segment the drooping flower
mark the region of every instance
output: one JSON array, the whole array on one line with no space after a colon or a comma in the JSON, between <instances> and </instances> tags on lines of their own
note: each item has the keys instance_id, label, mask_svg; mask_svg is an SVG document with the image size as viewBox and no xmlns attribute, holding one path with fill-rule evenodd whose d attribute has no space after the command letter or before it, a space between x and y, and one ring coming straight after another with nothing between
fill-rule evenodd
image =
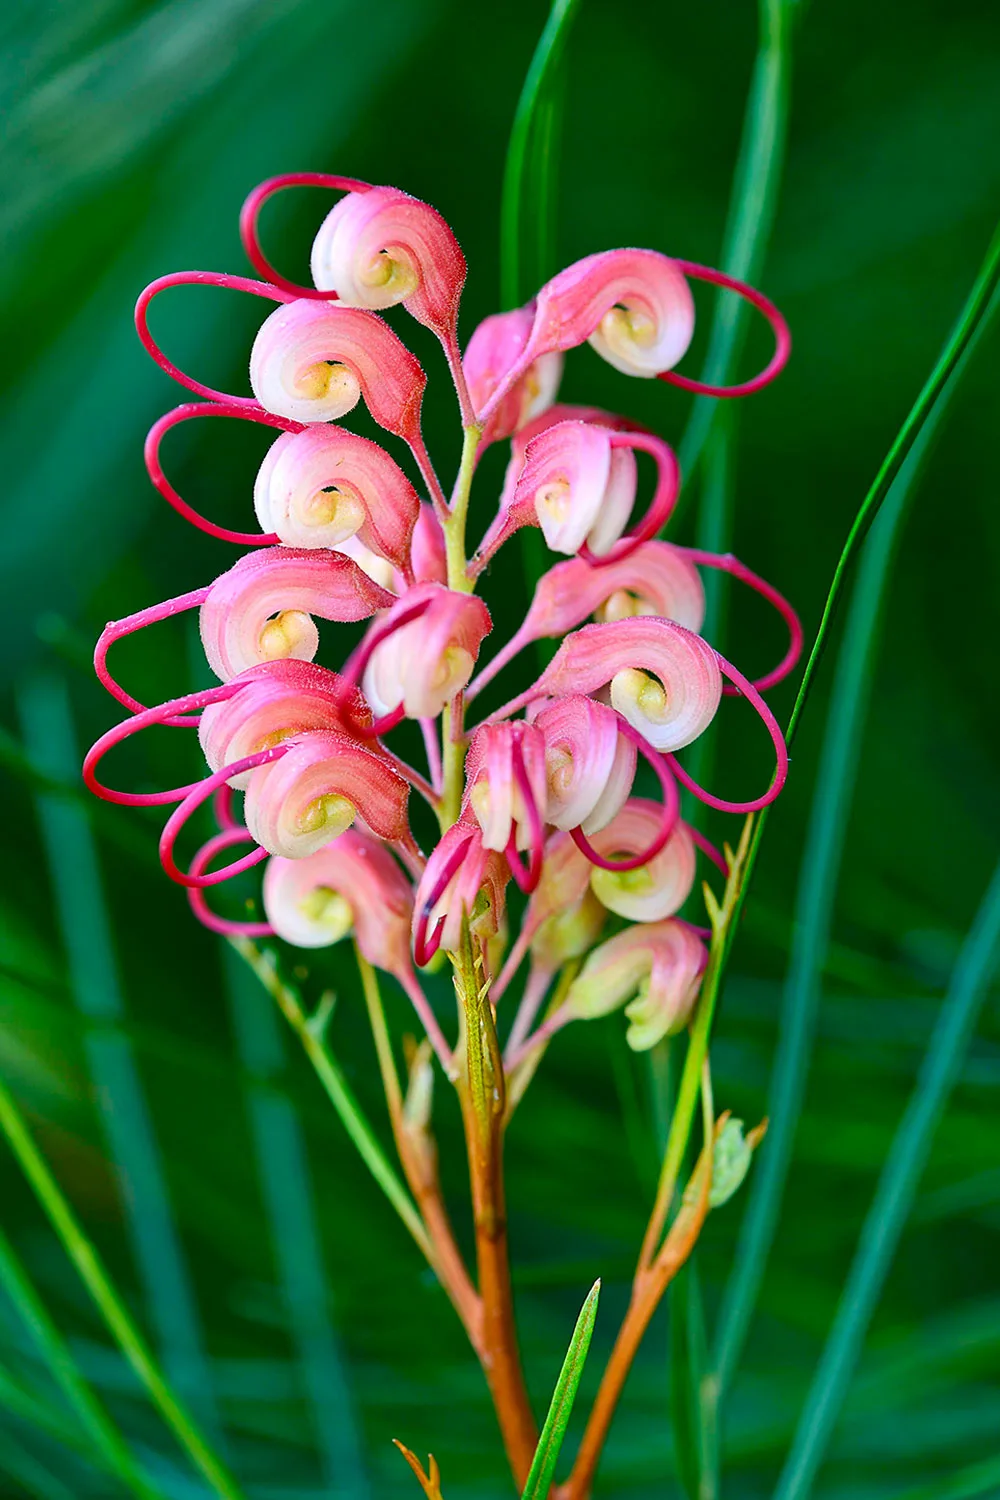
<instances>
[{"instance_id":1,"label":"drooping flower","mask_svg":"<svg viewBox=\"0 0 1000 1500\"><path fill-rule=\"evenodd\" d=\"M707 956L703 942L686 924L675 919L631 928L605 941L588 956L577 979L570 986L565 1003L565 1019L588 1019L608 1014L623 1006L630 1023L626 1036L627 1043L635 1051L648 1050L664 1037L681 1030L688 1021L698 993Z\"/></svg>"}]
</instances>

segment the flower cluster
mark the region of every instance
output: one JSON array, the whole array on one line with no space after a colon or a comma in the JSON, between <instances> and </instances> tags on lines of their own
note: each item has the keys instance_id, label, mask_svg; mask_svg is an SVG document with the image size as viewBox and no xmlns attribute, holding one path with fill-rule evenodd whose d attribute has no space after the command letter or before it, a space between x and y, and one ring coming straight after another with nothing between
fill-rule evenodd
<instances>
[{"instance_id":1,"label":"flower cluster","mask_svg":"<svg viewBox=\"0 0 1000 1500\"><path fill-rule=\"evenodd\" d=\"M192 271L159 278L139 298L136 321L143 343L164 370L195 396L154 424L145 451L154 485L180 514L208 534L251 549L210 585L108 625L96 647L97 674L129 714L87 754L84 777L98 796L132 805L175 804L160 838L161 862L206 925L224 933L276 934L298 947L322 947L352 932L364 957L404 985L446 1070L453 1055L420 987L418 970L472 937L498 1001L523 962L530 964L523 1001L506 1043L510 1068L567 1021L626 1008L631 1046L641 1049L685 1025L707 956L700 931L677 917L694 884L696 850L726 867L719 853L680 818L678 781L712 807L743 813L773 801L786 778L786 745L761 693L791 671L802 644L797 618L782 596L737 561L660 541L681 485L677 459L666 441L620 415L556 403L565 353L587 342L618 371L724 397L762 388L783 366L790 346L784 320L765 297L719 273L645 249L596 253L558 273L527 307L486 318L460 353L457 318L467 265L453 233L435 209L398 190L315 173L266 181L248 199L241 219L245 249L262 280ZM241 290L275 303L250 351L251 398L226 395L194 379L170 362L148 331L147 309L159 291L188 282ZM259 531L233 532L199 515L177 492L161 467L161 440L176 424L208 415L242 419L278 429L253 488ZM736 289L770 320L777 346L767 369L746 384L719 390L675 373L694 332L693 279ZM197 607L206 659L220 685L147 708L118 684L107 666L111 644L148 624ZM776 769L768 790L751 802L728 803L697 786L675 757L711 724L726 691L747 699L775 745ZM789 649L775 670L751 683L703 638L702 566L724 568L764 595L788 623ZM380 313L400 303L439 339L455 386L465 435L462 464L450 498L440 485L421 433L425 371ZM151 794L112 790L97 778L107 750L154 724L196 728L208 770L198 782ZM523 624L485 663L480 661L492 616L475 589L496 552L523 526L536 526L560 560L541 577ZM342 191L312 244L312 288L291 283L266 261L258 240L258 213L269 195L300 184ZM528 644L546 638L561 642L546 669L501 707L470 727L469 707ZM472 478L485 447L510 440L510 459L501 495L474 551L465 547ZM263 921L231 922L210 910L206 890L264 860ZM361 400L378 426L407 445L425 497L386 449L339 424ZM370 623L336 671L316 664L320 621ZM176 855L177 838L193 813L211 798L219 828L185 868ZM418 721L427 757L423 773L389 746L403 720ZM414 792L438 815L439 842L422 851L409 820ZM541 1024L535 1019L557 972L572 960L575 976ZM508 946L507 901L511 880L526 898L519 934ZM656 467L652 501L637 507L640 453ZM659 801L632 794L641 758L660 784Z\"/></svg>"}]
</instances>

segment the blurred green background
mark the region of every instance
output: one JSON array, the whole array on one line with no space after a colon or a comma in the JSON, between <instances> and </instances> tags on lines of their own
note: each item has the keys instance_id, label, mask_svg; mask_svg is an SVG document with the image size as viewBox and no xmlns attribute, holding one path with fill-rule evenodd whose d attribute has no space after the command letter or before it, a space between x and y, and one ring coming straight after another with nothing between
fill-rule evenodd
<instances>
[{"instance_id":1,"label":"blurred green background","mask_svg":"<svg viewBox=\"0 0 1000 1500\"><path fill-rule=\"evenodd\" d=\"M456 230L471 265L461 332L498 306L499 185L514 106L546 12L537 0L471 8L453 1L87 0L79 4L10 2L1 21L0 89L6 120L0 213L5 254L0 589L4 610L0 928L0 1070L167 1367L254 1496L413 1496L416 1486L388 1439L439 1457L449 1500L510 1493L484 1385L460 1329L253 979L194 919L156 865L157 816L89 804L78 785L81 750L118 716L88 667L93 642L105 620L207 582L237 554L187 527L155 496L141 465L144 429L181 395L143 355L131 324L133 298L152 276L186 267L246 272L235 226L242 197L262 176L324 168L402 187L436 204ZM818 1030L780 1228L725 1423L726 1494L750 1500L772 1488L956 955L990 875L1000 829L996 588L1000 569L995 338L978 349L921 479L895 560L823 980ZM1000 193L1000 15L991 3L817 3L797 10L787 162L762 284L791 321L795 354L782 380L736 413L734 550L794 600L811 635L850 520L959 309L992 230ZM1000 1424L1000 1009L995 991L985 1005L815 1493L827 1497L890 1497L995 1455ZM717 264L758 24L750 0L689 6L584 0L568 46L565 125L556 219L559 263L620 243ZM606 1285L583 1394L592 1392L621 1310L656 1171L654 1092L614 1018L561 1036L512 1127L509 1144L511 1233L529 1384L544 1405L583 1294L598 1273ZM828 661L798 741L789 786L772 821L720 1011L713 1053L717 1102L754 1123L764 1112L799 866L832 674ZM88 1374L168 1494L204 1495L140 1397L4 1146L0 1150L0 1218ZM16 1314L0 1299L0 1494L64 1497L115 1493L86 1459ZM667 1321L661 1312L642 1349L600 1473L602 1496L678 1494L669 1410ZM234 295L184 288L158 306L153 326L181 365L238 392L260 307ZM250 480L268 439L233 422L171 438L165 460L183 494L231 526L251 526ZM346 947L309 961L305 992L338 989L331 1039L359 1096L383 1128L375 1061ZM564 396L624 410L677 441L691 405L684 393L621 379L587 350L569 358ZM121 674L147 702L208 681L181 623L120 649ZM400 313L392 320L430 370L426 435L444 474L458 457L453 398L433 342ZM298 274L325 199L306 192L268 209L262 235L279 264ZM723 725L713 785L750 796L766 773L765 748L736 708ZM748 673L769 666L780 639L762 607L733 596L723 648ZM697 1258L710 1323L732 1255L746 1192L709 1220ZM195 770L194 748L166 732L115 768L133 784L175 784ZM502 636L528 597L517 553L495 570L488 595ZM461 1220L465 1178L457 1111L443 1100L439 1119L446 1190ZM485 527L496 462L473 497ZM37 1403L34 1419L10 1397L9 1379ZM409 1024L400 996L391 995L396 1031ZM755 330L745 367L767 351Z\"/></svg>"}]
</instances>

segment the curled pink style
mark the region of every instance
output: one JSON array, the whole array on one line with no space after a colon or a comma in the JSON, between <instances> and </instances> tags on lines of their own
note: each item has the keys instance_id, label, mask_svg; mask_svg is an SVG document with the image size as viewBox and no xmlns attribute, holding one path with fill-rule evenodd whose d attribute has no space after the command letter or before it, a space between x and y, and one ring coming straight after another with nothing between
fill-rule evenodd
<instances>
[{"instance_id":1,"label":"curled pink style","mask_svg":"<svg viewBox=\"0 0 1000 1500\"><path fill-rule=\"evenodd\" d=\"M450 227L436 209L406 193L392 187L371 187L360 193L351 191L331 209L316 235L311 252L311 270L317 289L333 291L345 305L377 310L403 303L412 316L445 340L454 338L460 299L467 272L465 258Z\"/></svg>"},{"instance_id":2,"label":"curled pink style","mask_svg":"<svg viewBox=\"0 0 1000 1500\"><path fill-rule=\"evenodd\" d=\"M317 187L358 194L369 190L370 185L360 180L326 173L302 172L282 174L267 179L254 188L243 203L240 216L240 234L245 251L255 270L273 284L295 297L329 301L336 299L336 292L304 286L291 281L276 270L265 256L259 242L258 223L260 212L265 202L277 193L295 187Z\"/></svg>"},{"instance_id":3,"label":"curled pink style","mask_svg":"<svg viewBox=\"0 0 1000 1500\"><path fill-rule=\"evenodd\" d=\"M415 896L413 939L414 958L419 967L426 965L438 950L455 951L460 944L463 916L467 916L471 931L482 939L497 934L505 909L505 892L510 870L503 855L485 848L478 824L472 818L460 820L446 831L430 857L418 884Z\"/></svg>"},{"instance_id":4,"label":"curled pink style","mask_svg":"<svg viewBox=\"0 0 1000 1500\"><path fill-rule=\"evenodd\" d=\"M231 920L217 915L208 905L204 888L200 886L189 886L188 891L189 903L194 914L204 927L223 935L254 938L274 935L275 930L268 921ZM237 845L256 842L246 828L234 825L219 832L203 844L191 862L190 874L197 877L204 875L215 856Z\"/></svg>"},{"instance_id":5,"label":"curled pink style","mask_svg":"<svg viewBox=\"0 0 1000 1500\"><path fill-rule=\"evenodd\" d=\"M761 693L780 682L793 670L801 654L803 642L803 632L797 612L778 590L750 570L732 554L716 554L695 549L684 548L682 553L694 563L722 570L745 583L772 604L784 620L789 632L789 644L786 653L776 667L762 677L754 680L752 685ZM734 685L727 684L723 688L724 694L733 695L741 690Z\"/></svg>"},{"instance_id":6,"label":"curled pink style","mask_svg":"<svg viewBox=\"0 0 1000 1500\"><path fill-rule=\"evenodd\" d=\"M262 662L288 657L311 662L320 640L313 616L332 621L351 622L365 619L394 603L394 596L374 583L351 558L332 551L279 547L246 555L211 585L200 611L200 635L211 668L224 682Z\"/></svg>"},{"instance_id":7,"label":"curled pink style","mask_svg":"<svg viewBox=\"0 0 1000 1500\"><path fill-rule=\"evenodd\" d=\"M692 890L696 869L695 846L687 825L676 818L668 838L651 858L648 853L658 839L662 823L662 809L657 803L641 798L631 798L608 825L593 835L593 844L605 862L589 870L589 880L592 891L607 909L629 920L641 922L657 921L678 911ZM641 854L643 862L638 866L634 863L636 854ZM611 856L625 856L615 864Z\"/></svg>"},{"instance_id":8,"label":"curled pink style","mask_svg":"<svg viewBox=\"0 0 1000 1500\"><path fill-rule=\"evenodd\" d=\"M649 615L673 620L697 634L704 619L705 597L701 579L687 550L659 540L647 541L621 560L594 569L580 556L557 564L540 577L527 616L513 637L475 678L465 697L471 702L494 676L527 645L541 638L559 638L583 623L590 615L597 614L602 621Z\"/></svg>"},{"instance_id":9,"label":"curled pink style","mask_svg":"<svg viewBox=\"0 0 1000 1500\"><path fill-rule=\"evenodd\" d=\"M529 338L534 320L533 308L525 307L487 317L474 331L462 360L473 406L481 411L519 361ZM552 405L561 379L563 359L559 352L539 356L509 388L484 429L483 442L487 444L510 436Z\"/></svg>"},{"instance_id":10,"label":"curled pink style","mask_svg":"<svg viewBox=\"0 0 1000 1500\"><path fill-rule=\"evenodd\" d=\"M722 799L702 788L684 769L672 753L665 756L676 776L689 791L707 805L721 811L743 814L759 810L773 802L781 792L787 778L789 760L786 742L776 719L756 688L740 672L717 653L714 654L722 672L756 711L767 730L775 751L776 763L772 779L767 791L755 799L743 802L735 802Z\"/></svg>"},{"instance_id":11,"label":"curled pink style","mask_svg":"<svg viewBox=\"0 0 1000 1500\"><path fill-rule=\"evenodd\" d=\"M543 770L546 798L543 803L546 822L562 830L582 829L589 834L609 823L629 796L636 768L636 749L629 739L621 734L619 717L612 709L578 693L547 702L532 720L544 750ZM497 726L478 733L492 733Z\"/></svg>"},{"instance_id":12,"label":"curled pink style","mask_svg":"<svg viewBox=\"0 0 1000 1500\"><path fill-rule=\"evenodd\" d=\"M681 1031L691 1016L708 956L704 945L685 923L670 920L628 929L605 941L589 955L567 994L564 1020L592 1018L610 1013L623 1006L630 1023L626 1040L634 1051L648 1050L664 1037Z\"/></svg>"},{"instance_id":13,"label":"curled pink style","mask_svg":"<svg viewBox=\"0 0 1000 1500\"><path fill-rule=\"evenodd\" d=\"M713 719L721 699L722 675L716 654L701 637L672 621L653 617L635 617L586 626L566 637L549 666L532 686L490 718L504 718L538 697L584 693L590 695L609 688L611 705L657 750L674 750L696 739Z\"/></svg>"},{"instance_id":14,"label":"curled pink style","mask_svg":"<svg viewBox=\"0 0 1000 1500\"><path fill-rule=\"evenodd\" d=\"M354 536L366 547L404 572L408 572L411 541L420 510L420 500L410 481L388 453L377 444L338 427L319 424L279 437L266 454L254 485L254 507L263 531L275 533L281 542L292 547L334 548Z\"/></svg>"},{"instance_id":15,"label":"curled pink style","mask_svg":"<svg viewBox=\"0 0 1000 1500\"><path fill-rule=\"evenodd\" d=\"M217 706L236 696L242 685L230 683L186 695L135 713L100 736L87 752L82 769L83 780L88 789L103 800L130 806L153 806L182 801L187 795L201 786L201 781L157 792L130 792L108 787L98 779L98 767L106 754L117 745L150 727L177 724L186 726L192 723L200 723L199 719L190 720L183 716Z\"/></svg>"},{"instance_id":16,"label":"curled pink style","mask_svg":"<svg viewBox=\"0 0 1000 1500\"><path fill-rule=\"evenodd\" d=\"M337 304L319 304L302 299L286 303L267 318L255 338L250 361L250 383L263 409L302 423L335 421L351 410L362 396L376 423L412 444L420 441L420 412L426 378L420 364L383 320L373 313Z\"/></svg>"},{"instance_id":17,"label":"curled pink style","mask_svg":"<svg viewBox=\"0 0 1000 1500\"><path fill-rule=\"evenodd\" d=\"M492 627L489 612L481 599L432 583L415 585L382 618L344 670L350 678L362 675L365 697L380 718L399 712L407 718L435 718L470 679L482 640Z\"/></svg>"},{"instance_id":18,"label":"curled pink style","mask_svg":"<svg viewBox=\"0 0 1000 1500\"><path fill-rule=\"evenodd\" d=\"M350 826L358 815L375 836L390 841L404 840L410 830L407 817L408 785L383 757L345 735L332 731L313 731L286 743L284 756L250 774L244 809L247 826L259 844L271 853L295 860L314 853Z\"/></svg>"},{"instance_id":19,"label":"curled pink style","mask_svg":"<svg viewBox=\"0 0 1000 1500\"><path fill-rule=\"evenodd\" d=\"M658 372L658 378L685 390L718 398L734 398L752 394L768 385L783 370L791 351L791 336L786 320L772 301L745 283L722 272L699 264L681 260L674 262L689 279L700 280L732 291L743 297L763 315L770 325L775 339L775 351L765 368L752 378L741 383L725 387L708 384L682 375L671 369Z\"/></svg>"},{"instance_id":20,"label":"curled pink style","mask_svg":"<svg viewBox=\"0 0 1000 1500\"><path fill-rule=\"evenodd\" d=\"M225 528L204 517L182 498L166 476L160 458L160 447L165 434L180 423L203 417L219 417L238 418L288 432L301 430L300 424L261 410L254 403L250 406L231 403L199 402L179 405L159 419L150 429L145 442L144 456L148 474L156 489L181 516L198 529L216 538L240 545L261 546L272 545L280 539L276 532L246 533Z\"/></svg>"},{"instance_id":21,"label":"curled pink style","mask_svg":"<svg viewBox=\"0 0 1000 1500\"><path fill-rule=\"evenodd\" d=\"M372 714L360 691L340 675L313 663L285 657L250 669L221 689L203 712L198 725L199 740L209 766L214 772L259 750L311 731L331 731L361 739L371 749ZM238 789L248 786L249 776L232 778L232 785Z\"/></svg>"},{"instance_id":22,"label":"curled pink style","mask_svg":"<svg viewBox=\"0 0 1000 1500\"><path fill-rule=\"evenodd\" d=\"M547 798L545 738L538 728L523 722L485 726L473 736L466 760L466 803L479 823L484 848L506 853L513 877L523 891L534 891L541 874L544 845L544 818ZM527 870L521 865L516 855L525 849L531 852Z\"/></svg>"},{"instance_id":23,"label":"curled pink style","mask_svg":"<svg viewBox=\"0 0 1000 1500\"><path fill-rule=\"evenodd\" d=\"M152 301L164 290L180 285L197 285L242 291L279 303L290 303L290 295L267 283L243 277L213 272L187 271L170 273L154 280L140 294L135 307L135 323L140 340L147 352L163 371L185 388L223 406L239 407L252 416L260 410L256 399L223 393L189 376L167 357L148 329L148 310Z\"/></svg>"},{"instance_id":24,"label":"curled pink style","mask_svg":"<svg viewBox=\"0 0 1000 1500\"><path fill-rule=\"evenodd\" d=\"M413 902L412 886L389 850L370 835L351 827L316 852L301 859L272 858L266 867L263 886L264 909L277 936L300 948L321 948L335 943L352 932L366 961L393 974L410 967L410 932Z\"/></svg>"}]
</instances>

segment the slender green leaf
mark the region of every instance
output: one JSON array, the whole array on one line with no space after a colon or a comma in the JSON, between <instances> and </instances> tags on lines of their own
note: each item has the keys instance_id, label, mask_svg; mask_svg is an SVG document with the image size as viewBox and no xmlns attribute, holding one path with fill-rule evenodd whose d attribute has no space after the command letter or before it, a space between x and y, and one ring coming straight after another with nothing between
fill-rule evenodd
<instances>
[{"instance_id":1,"label":"slender green leaf","mask_svg":"<svg viewBox=\"0 0 1000 1500\"><path fill-rule=\"evenodd\" d=\"M319 1028L311 1024L302 1007L297 991L281 975L273 954L242 938L231 939L233 947L250 967L278 1005L302 1043L310 1062L356 1148L378 1184L429 1261L433 1259L431 1247L422 1221L413 1201L387 1157L374 1131L349 1087L342 1071L324 1042Z\"/></svg>"},{"instance_id":2,"label":"slender green leaf","mask_svg":"<svg viewBox=\"0 0 1000 1500\"><path fill-rule=\"evenodd\" d=\"M677 1477L691 1500L706 1500L706 1492L714 1494L715 1458L712 1441L711 1406L705 1399L708 1372L704 1313L697 1264L693 1255L676 1275L669 1288L670 1344L670 1408Z\"/></svg>"},{"instance_id":3,"label":"slender green leaf","mask_svg":"<svg viewBox=\"0 0 1000 1500\"><path fill-rule=\"evenodd\" d=\"M893 1497L893 1500L968 1500L990 1493L1000 1493L1000 1457L994 1457L981 1462L966 1466L956 1472L940 1476L935 1480L919 1485Z\"/></svg>"},{"instance_id":4,"label":"slender green leaf","mask_svg":"<svg viewBox=\"0 0 1000 1500\"><path fill-rule=\"evenodd\" d=\"M125 1018L125 1001L116 960L112 923L90 819L91 806L51 791L37 795L37 808L61 932L68 957L72 993L79 1011L94 1024L85 1031L84 1043L104 1129L120 1186L123 1210L159 1351L166 1371L214 1435L220 1430L196 1298L172 1206L157 1135L130 1039L119 1023ZM80 758L66 680L52 672L29 675L18 696L26 747L35 766L55 781L68 782L78 774Z\"/></svg>"},{"instance_id":5,"label":"slender green leaf","mask_svg":"<svg viewBox=\"0 0 1000 1500\"><path fill-rule=\"evenodd\" d=\"M579 0L554 0L547 22L530 63L515 114L505 166L501 205L501 294L504 308L518 307L536 288L526 285L525 269L528 256L525 228L527 218L536 225L550 225L550 206L554 185L554 160L558 130L559 94L559 69L571 23L579 6ZM528 206L526 191L529 181L540 200ZM538 253L541 259L548 231L545 227L540 232L543 244Z\"/></svg>"},{"instance_id":6,"label":"slender green leaf","mask_svg":"<svg viewBox=\"0 0 1000 1500\"><path fill-rule=\"evenodd\" d=\"M788 118L791 28L794 5L790 0L758 0L758 48L748 97L721 258L721 268L737 279L754 282L764 262L774 218L784 160ZM725 291L718 292L702 379L707 384L722 385L730 382L749 311L744 299ZM690 478L702 453L720 405L716 397L696 397L679 449L680 468L685 480ZM715 537L722 529L723 517L703 498L699 520L699 547L717 545L701 536Z\"/></svg>"},{"instance_id":7,"label":"slender green leaf","mask_svg":"<svg viewBox=\"0 0 1000 1500\"><path fill-rule=\"evenodd\" d=\"M303 1388L310 1403L326 1485L346 1500L365 1500L370 1495L349 1373L330 1315L330 1290L324 1270L317 1209L300 1116L291 1098L274 1084L284 1065L284 1048L275 1006L228 945L224 950L226 984L239 1054L248 1073L247 1103L262 1188L284 1299L300 1367Z\"/></svg>"},{"instance_id":8,"label":"slender green leaf","mask_svg":"<svg viewBox=\"0 0 1000 1500\"><path fill-rule=\"evenodd\" d=\"M596 1317L601 1284L599 1279L592 1288L581 1309L557 1383L522 1495L522 1500L544 1500L548 1495L587 1356Z\"/></svg>"},{"instance_id":9,"label":"slender green leaf","mask_svg":"<svg viewBox=\"0 0 1000 1500\"><path fill-rule=\"evenodd\" d=\"M999 863L957 962L949 989L927 1048L920 1076L898 1129L867 1216L835 1320L801 1416L793 1444L775 1492L776 1500L805 1500L821 1464L914 1199L935 1132L957 1078L988 988L1000 962L1000 867Z\"/></svg>"},{"instance_id":10,"label":"slender green leaf","mask_svg":"<svg viewBox=\"0 0 1000 1500\"><path fill-rule=\"evenodd\" d=\"M720 1389L724 1390L739 1359L773 1239L804 1092L846 826L873 669L879 622L899 530L926 456L974 348L973 339L989 322L981 312L913 437L908 456L892 484L884 512L865 549L839 657L807 835L798 890L789 969L784 992L780 1033L769 1095L770 1132L753 1183L732 1273L723 1299L715 1356ZM970 309L982 308L974 292L945 351L953 345L966 323ZM994 242L983 273L995 276L998 241ZM759 819L750 860L755 857L767 813ZM795 709L805 703L804 682Z\"/></svg>"},{"instance_id":11,"label":"slender green leaf","mask_svg":"<svg viewBox=\"0 0 1000 1500\"><path fill-rule=\"evenodd\" d=\"M75 1411L99 1458L111 1473L115 1474L127 1490L147 1500L157 1500L159 1492L141 1473L124 1439L81 1374L68 1347L6 1236L0 1230L0 1282L32 1335L52 1376Z\"/></svg>"},{"instance_id":12,"label":"slender green leaf","mask_svg":"<svg viewBox=\"0 0 1000 1500\"><path fill-rule=\"evenodd\" d=\"M214 1492L224 1500L242 1500L242 1491L208 1444L163 1375L94 1248L85 1235L69 1203L31 1137L14 1097L0 1080L0 1127L62 1244L119 1347L175 1437Z\"/></svg>"}]
</instances>

